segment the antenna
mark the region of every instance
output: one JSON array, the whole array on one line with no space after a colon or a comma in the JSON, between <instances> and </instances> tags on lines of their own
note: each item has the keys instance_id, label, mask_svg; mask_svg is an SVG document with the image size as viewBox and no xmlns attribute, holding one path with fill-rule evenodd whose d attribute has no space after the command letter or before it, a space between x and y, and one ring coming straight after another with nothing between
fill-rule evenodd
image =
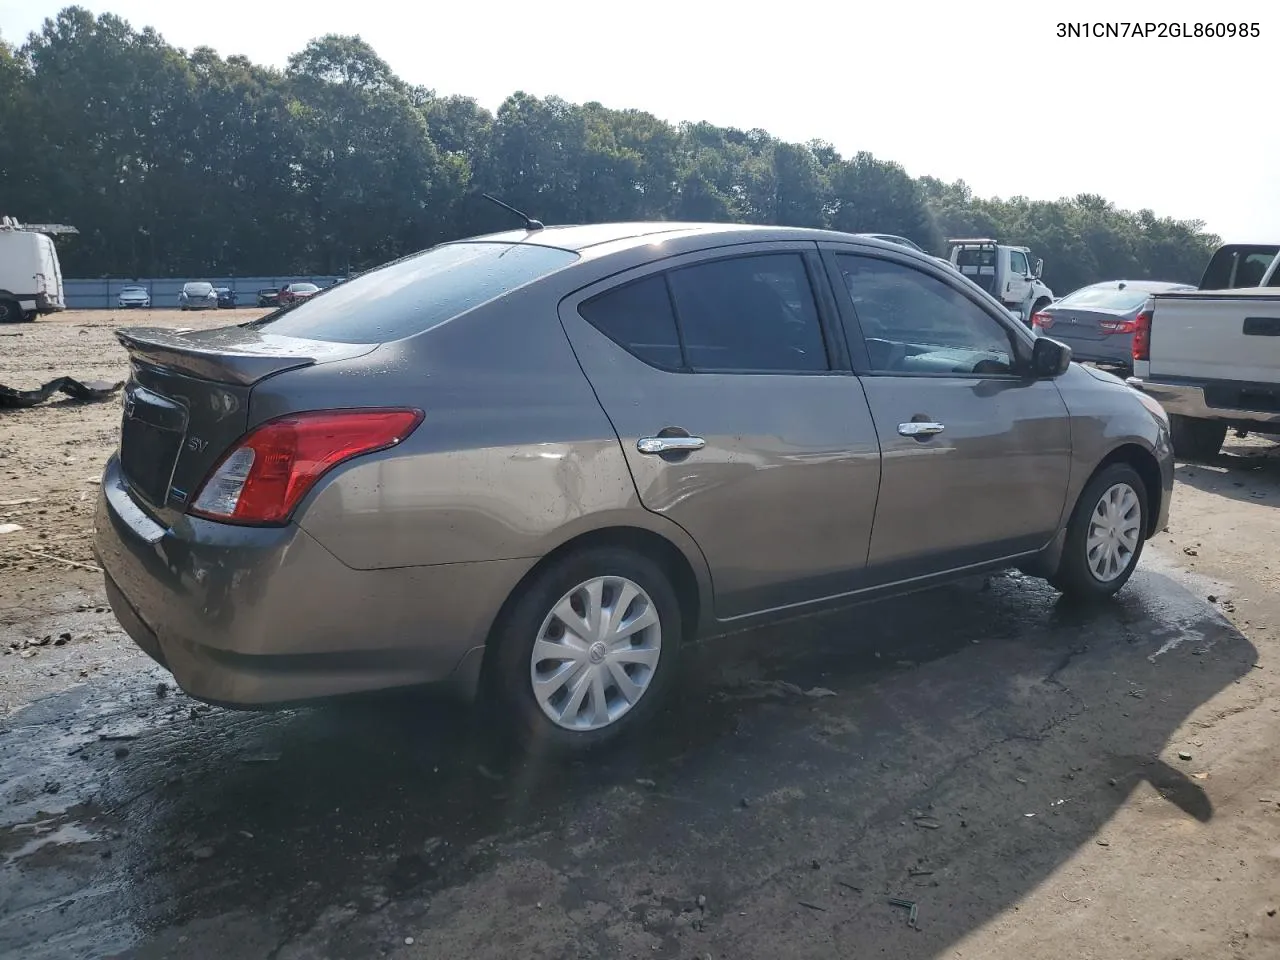
<instances>
[{"instance_id":1,"label":"antenna","mask_svg":"<svg viewBox=\"0 0 1280 960\"><path fill-rule=\"evenodd\" d=\"M480 195L485 199L503 208L519 217L524 223L526 230L533 231L544 229L544 225L542 222L532 218L512 206L497 198L491 195L485 193Z\"/></svg>"}]
</instances>

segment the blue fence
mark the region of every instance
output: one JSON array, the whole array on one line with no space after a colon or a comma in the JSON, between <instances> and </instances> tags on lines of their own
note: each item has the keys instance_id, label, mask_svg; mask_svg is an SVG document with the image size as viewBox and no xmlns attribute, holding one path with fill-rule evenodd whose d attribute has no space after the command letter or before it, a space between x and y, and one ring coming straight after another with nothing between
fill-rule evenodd
<instances>
[{"instance_id":1,"label":"blue fence","mask_svg":"<svg viewBox=\"0 0 1280 960\"><path fill-rule=\"evenodd\" d=\"M64 292L67 309L112 309L117 307L120 291L126 286L142 286L150 291L153 308L177 308L179 294L185 283L196 281L208 281L216 287L227 287L236 292L239 306L256 306L258 291L268 289L278 290L288 283L309 282L324 288L342 278L333 276L261 276L256 277L209 277L163 278L130 280L118 279L64 279Z\"/></svg>"}]
</instances>

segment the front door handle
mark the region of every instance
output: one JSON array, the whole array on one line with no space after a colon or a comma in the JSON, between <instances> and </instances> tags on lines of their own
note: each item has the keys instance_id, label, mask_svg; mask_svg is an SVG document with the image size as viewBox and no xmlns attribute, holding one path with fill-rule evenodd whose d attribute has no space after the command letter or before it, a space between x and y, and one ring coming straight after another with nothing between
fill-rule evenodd
<instances>
[{"instance_id":1,"label":"front door handle","mask_svg":"<svg viewBox=\"0 0 1280 960\"><path fill-rule=\"evenodd\" d=\"M922 422L913 421L898 424L898 433L902 436L906 437L923 438L941 433L946 429L942 423L926 421Z\"/></svg>"},{"instance_id":2,"label":"front door handle","mask_svg":"<svg viewBox=\"0 0 1280 960\"><path fill-rule=\"evenodd\" d=\"M705 440L699 437L689 436L660 436L658 437L645 437L638 440L636 445L639 452L643 454L656 455L694 451L702 449L705 445Z\"/></svg>"}]
</instances>

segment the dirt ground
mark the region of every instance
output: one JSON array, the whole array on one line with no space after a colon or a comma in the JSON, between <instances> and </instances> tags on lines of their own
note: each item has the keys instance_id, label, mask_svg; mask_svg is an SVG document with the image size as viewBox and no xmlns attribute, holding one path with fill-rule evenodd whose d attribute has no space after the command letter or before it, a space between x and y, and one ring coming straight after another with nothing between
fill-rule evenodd
<instances>
[{"instance_id":1,"label":"dirt ground","mask_svg":"<svg viewBox=\"0 0 1280 960\"><path fill-rule=\"evenodd\" d=\"M1280 448L1268 440L1231 438L1212 464L1179 464L1170 529L1150 543L1134 581L1104 610L1072 610L1043 584L1013 573L716 642L692 655L686 688L645 745L599 764L530 772L495 769L471 753L450 709L413 703L263 716L203 708L166 684L166 675L135 651L107 611L89 543L96 478L115 441L119 404L55 401L27 411L0 411L0 522L23 527L0 538L0 956L48 958L111 956L301 960L394 957L935 958L1051 960L1275 960L1280 949ZM125 358L110 334L118 324L225 324L229 315L78 313L0 331L0 384L27 388L58 375L122 380ZM918 904L918 928L890 897Z\"/></svg>"},{"instance_id":2,"label":"dirt ground","mask_svg":"<svg viewBox=\"0 0 1280 960\"><path fill-rule=\"evenodd\" d=\"M0 669L0 716L42 691L65 684L68 670L77 680L108 668L115 660L135 660L137 651L121 637L105 605L105 597L91 550L91 528L98 481L106 460L117 445L120 411L118 395L104 402L83 404L60 394L35 408L0 411L0 527L14 523L23 529L0 534L0 631L11 631L36 613L50 610L86 614L73 620L64 663L55 670L41 668L49 658L5 644L6 654L32 660L29 670ZM112 333L121 326L215 327L258 317L267 312L257 308L219 311L139 310L68 311L28 324L0 326L0 384L27 391L63 375L82 380L123 381L128 375L126 354ZM63 638L55 634L50 646Z\"/></svg>"}]
</instances>

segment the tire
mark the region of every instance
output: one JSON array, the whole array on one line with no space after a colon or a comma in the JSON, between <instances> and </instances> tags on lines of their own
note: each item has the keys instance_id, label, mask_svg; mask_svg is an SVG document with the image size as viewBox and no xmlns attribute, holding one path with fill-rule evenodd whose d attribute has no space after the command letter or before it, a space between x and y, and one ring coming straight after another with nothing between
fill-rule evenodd
<instances>
[{"instance_id":1,"label":"tire","mask_svg":"<svg viewBox=\"0 0 1280 960\"><path fill-rule=\"evenodd\" d=\"M1088 483L1079 497L1068 524L1063 552L1058 569L1048 581L1066 596L1083 600L1101 600L1114 595L1127 583L1139 561L1150 524L1147 491L1140 475L1129 464L1117 463L1103 468ZM1109 509L1103 507L1104 500L1111 503L1110 511L1123 517L1121 530L1130 529L1130 523L1136 522L1135 533L1126 556L1123 546L1131 541L1122 535L1116 545L1116 568L1107 568L1102 576L1090 561L1089 540L1096 513ZM1128 501L1125 490L1133 496L1136 518L1124 505ZM1104 556L1107 552L1105 540L1102 545Z\"/></svg>"},{"instance_id":2,"label":"tire","mask_svg":"<svg viewBox=\"0 0 1280 960\"><path fill-rule=\"evenodd\" d=\"M1217 421L1197 419L1178 415L1170 415L1171 439L1175 454L1185 459L1198 460L1211 459L1219 453L1226 436L1227 424Z\"/></svg>"},{"instance_id":3,"label":"tire","mask_svg":"<svg viewBox=\"0 0 1280 960\"><path fill-rule=\"evenodd\" d=\"M588 752L642 727L660 707L670 689L677 670L682 637L681 609L674 587L657 563L638 553L618 547L594 547L567 556L544 569L525 585L503 616L491 640L497 648L479 697L497 701L502 733L522 751L566 755ZM620 599L621 589L639 588L638 604L627 603L634 620L646 606L656 615L656 623L633 633L629 639L606 644L599 633L584 631L590 646L577 643L581 658L570 656L577 635L567 631L553 611L567 600L580 612L590 584L604 580L600 595L606 609ZM618 669L635 684L629 704L613 672ZM545 707L534 691L535 676L553 679L544 692ZM556 656L534 663L535 644L547 652L567 654L562 662ZM616 711L614 718L600 724L601 718ZM559 723L551 717L554 711L563 715ZM554 686L556 673L566 678ZM594 713L601 702L606 714ZM572 703L582 687L577 708Z\"/></svg>"},{"instance_id":4,"label":"tire","mask_svg":"<svg viewBox=\"0 0 1280 960\"><path fill-rule=\"evenodd\" d=\"M19 303L16 300L4 299L0 301L0 323L16 323L25 321L26 316Z\"/></svg>"}]
</instances>

